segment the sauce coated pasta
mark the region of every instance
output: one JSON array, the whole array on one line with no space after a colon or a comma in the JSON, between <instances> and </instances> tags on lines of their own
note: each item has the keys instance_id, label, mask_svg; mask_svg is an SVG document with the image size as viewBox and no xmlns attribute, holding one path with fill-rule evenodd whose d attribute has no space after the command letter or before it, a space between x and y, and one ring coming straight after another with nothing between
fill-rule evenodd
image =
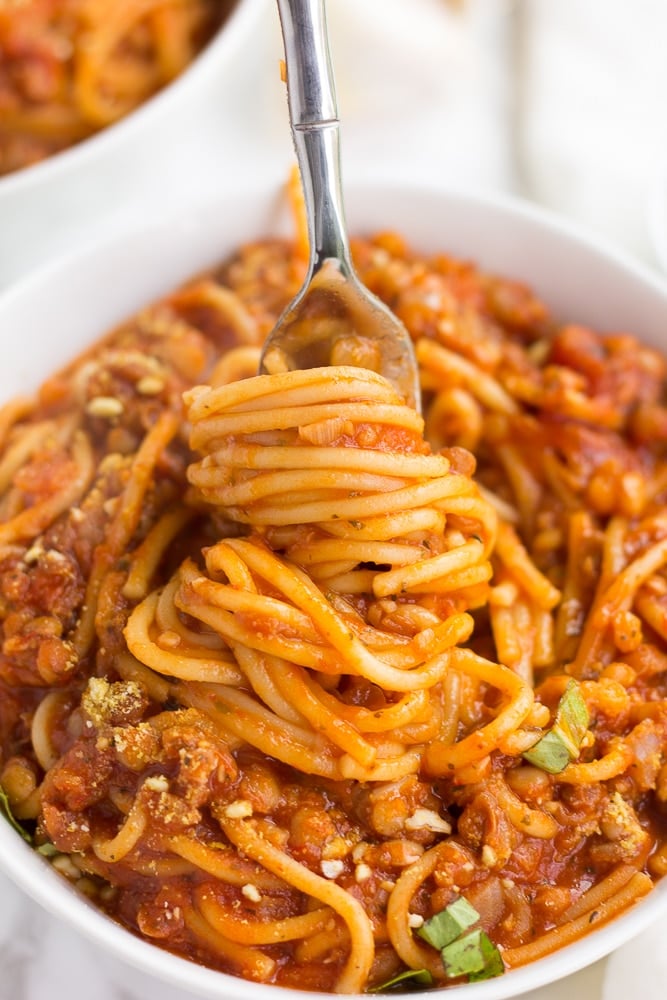
<instances>
[{"instance_id":1,"label":"sauce coated pasta","mask_svg":"<svg viewBox=\"0 0 667 1000\"><path fill-rule=\"evenodd\" d=\"M303 244L269 239L241 247L231 260L133 317L28 398L0 410L0 783L12 819L51 863L117 921L160 947L246 979L295 988L354 993L399 982L440 986L509 972L580 937L641 899L667 869L667 421L665 360L626 332L602 332L556 321L527 287L443 254L422 257L393 232L354 242L355 262L364 282L396 312L413 336L421 371L423 419L377 373L347 366L255 376L261 343L304 278Z\"/></svg>"}]
</instances>

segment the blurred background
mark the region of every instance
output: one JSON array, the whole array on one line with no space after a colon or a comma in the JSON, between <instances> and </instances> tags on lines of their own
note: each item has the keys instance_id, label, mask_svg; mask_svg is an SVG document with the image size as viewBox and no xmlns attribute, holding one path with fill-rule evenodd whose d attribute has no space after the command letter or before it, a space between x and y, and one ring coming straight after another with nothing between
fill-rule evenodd
<instances>
[{"instance_id":1,"label":"blurred background","mask_svg":"<svg viewBox=\"0 0 667 1000\"><path fill-rule=\"evenodd\" d=\"M667 4L660 0L329 0L327 7L343 134L344 177L388 176L469 189L517 194L573 219L653 267L667 267L667 128L664 104L667 93ZM33 183L28 170L19 181L0 181L0 284L6 285L38 264L110 229L126 226L225 190L283 177L293 160L284 89L278 74L282 45L274 0L244 0L254 11L241 44L193 87L179 92L160 116L144 119L140 128L87 159L86 169L58 171L55 184Z\"/></svg>"},{"instance_id":2,"label":"blurred background","mask_svg":"<svg viewBox=\"0 0 667 1000\"><path fill-rule=\"evenodd\" d=\"M327 0L343 142L344 177L410 178L413 182L520 196L562 215L656 271L667 272L667 3L663 0ZM294 159L279 65L283 50L274 0L246 0L256 10L236 51L155 117L70 171L57 169L51 183L33 182L29 174L0 181L0 287L7 287L35 268L111 232L192 206L229 189L282 181ZM158 994L162 1000L184 1000L184 995L121 967L29 902L0 875L0 999L5 1000L132 1000ZM571 995L613 1000L632 993L640 969L644 1000L663 997L665 974L661 927L577 976L539 991L540 1000L562 1000Z\"/></svg>"},{"instance_id":3,"label":"blurred background","mask_svg":"<svg viewBox=\"0 0 667 1000\"><path fill-rule=\"evenodd\" d=\"M660 184L667 184L667 117L664 112L667 95L667 4L660 0L373 0L329 0L328 7L344 137L345 166L352 171L369 165L372 170L460 186L518 194L573 218L650 262L656 263L650 217ZM284 111L269 80L270 113L267 131L275 142L284 126Z\"/></svg>"}]
</instances>

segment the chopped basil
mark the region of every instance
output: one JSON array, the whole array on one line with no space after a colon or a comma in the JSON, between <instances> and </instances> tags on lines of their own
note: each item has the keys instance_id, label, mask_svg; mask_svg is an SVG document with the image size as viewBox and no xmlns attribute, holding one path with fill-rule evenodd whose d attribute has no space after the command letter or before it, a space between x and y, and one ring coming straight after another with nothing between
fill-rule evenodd
<instances>
[{"instance_id":1,"label":"chopped basil","mask_svg":"<svg viewBox=\"0 0 667 1000\"><path fill-rule=\"evenodd\" d=\"M13 815L6 791L0 785L0 811L13 828L17 831L26 842L32 843L32 836L18 821Z\"/></svg>"},{"instance_id":2,"label":"chopped basil","mask_svg":"<svg viewBox=\"0 0 667 1000\"><path fill-rule=\"evenodd\" d=\"M502 974L504 968L500 954L497 948L482 929L478 928L460 937L442 949L441 953L446 972L450 978L468 976L469 981L477 981Z\"/></svg>"},{"instance_id":3,"label":"chopped basil","mask_svg":"<svg viewBox=\"0 0 667 1000\"><path fill-rule=\"evenodd\" d=\"M452 942L442 949L441 953L444 966L448 976L454 978L477 973L483 970L485 963L480 942L482 931L478 928Z\"/></svg>"},{"instance_id":4,"label":"chopped basil","mask_svg":"<svg viewBox=\"0 0 667 1000\"><path fill-rule=\"evenodd\" d=\"M459 897L444 909L429 919L417 930L417 934L434 947L440 950L460 936L462 932L478 921L479 914L464 897Z\"/></svg>"},{"instance_id":5,"label":"chopped basil","mask_svg":"<svg viewBox=\"0 0 667 1000\"><path fill-rule=\"evenodd\" d=\"M490 978L493 978L503 974L505 970L504 964L499 950L483 930L480 935L480 947L485 960L484 968L478 972L469 974L469 982L479 981Z\"/></svg>"},{"instance_id":6,"label":"chopped basil","mask_svg":"<svg viewBox=\"0 0 667 1000\"><path fill-rule=\"evenodd\" d=\"M38 851L36 852L47 858L58 856L61 852L55 847L55 845L49 842L46 842L35 849Z\"/></svg>"},{"instance_id":7,"label":"chopped basil","mask_svg":"<svg viewBox=\"0 0 667 1000\"><path fill-rule=\"evenodd\" d=\"M405 983L411 983L417 986L429 986L433 985L433 978L430 972L426 969L422 969L416 970L412 969L408 969L380 985L371 988L368 992L373 993L377 993Z\"/></svg>"},{"instance_id":8,"label":"chopped basil","mask_svg":"<svg viewBox=\"0 0 667 1000\"><path fill-rule=\"evenodd\" d=\"M553 729L560 735L572 758L578 757L582 741L589 724L589 713L578 683L575 679L570 679L560 700L557 709Z\"/></svg>"},{"instance_id":9,"label":"chopped basil","mask_svg":"<svg viewBox=\"0 0 667 1000\"><path fill-rule=\"evenodd\" d=\"M469 981L478 981L500 975L504 972L504 965L499 950L484 931L480 928L468 931L470 927L478 921L480 915L464 897L457 897L451 904L428 920L417 930L417 934L440 951L446 974L450 978L459 978L467 975Z\"/></svg>"},{"instance_id":10,"label":"chopped basil","mask_svg":"<svg viewBox=\"0 0 667 1000\"><path fill-rule=\"evenodd\" d=\"M530 763L549 773L555 774L559 773L572 761L578 758L582 741L589 724L589 714L578 683L575 679L570 679L559 701L551 729L533 746L523 753L523 757Z\"/></svg>"},{"instance_id":11,"label":"chopped basil","mask_svg":"<svg viewBox=\"0 0 667 1000\"><path fill-rule=\"evenodd\" d=\"M524 759L540 769L552 774L560 773L567 765L571 759L567 748L558 734L552 730L548 732L531 748L523 753Z\"/></svg>"}]
</instances>

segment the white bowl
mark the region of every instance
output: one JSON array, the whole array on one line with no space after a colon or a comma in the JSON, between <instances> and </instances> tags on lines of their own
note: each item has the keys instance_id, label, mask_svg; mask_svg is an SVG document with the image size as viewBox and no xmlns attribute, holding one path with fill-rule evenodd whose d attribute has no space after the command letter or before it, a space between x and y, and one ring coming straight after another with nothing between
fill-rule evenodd
<instances>
[{"instance_id":1,"label":"white bowl","mask_svg":"<svg viewBox=\"0 0 667 1000\"><path fill-rule=\"evenodd\" d=\"M269 0L239 0L206 48L180 76L125 117L78 144L29 167L0 177L0 290L49 259L81 243L102 224L113 230L137 215L149 200L161 198L165 204L172 204L171 187L187 188L187 175L197 184L193 163L206 147L206 129L213 127L210 121L201 127L201 146L184 157L186 141L190 143L189 131L209 94L216 95L219 130L232 114L235 81L253 49L253 39Z\"/></svg>"},{"instance_id":2,"label":"white bowl","mask_svg":"<svg viewBox=\"0 0 667 1000\"><path fill-rule=\"evenodd\" d=\"M663 272L667 274L667 167L662 163L649 187L647 202L647 210L646 215L650 240L658 263Z\"/></svg>"},{"instance_id":3,"label":"white bowl","mask_svg":"<svg viewBox=\"0 0 667 1000\"><path fill-rule=\"evenodd\" d=\"M280 191L235 193L219 203L207 204L179 219L163 220L132 234L118 235L83 254L62 259L0 296L0 327L4 340L4 363L0 369L0 399L37 386L41 379L130 314L195 273L220 261L242 242L284 230L287 224ZM407 187L348 185L348 215L351 231L361 233L390 228L402 232L417 249L445 251L475 260L485 268L527 281L561 319L588 323L601 330L632 330L650 344L667 348L667 286L625 256L607 248L545 212L514 201ZM250 983L185 961L136 938L96 910L21 841L6 823L0 823L0 864L10 877L43 906L131 965L202 997L232 1000L304 1000L306 993ZM626 914L554 954L488 982L447 988L447 1000L500 1000L540 987L583 968L620 946L667 911L667 882L663 882ZM415 993L391 995L408 998Z\"/></svg>"}]
</instances>

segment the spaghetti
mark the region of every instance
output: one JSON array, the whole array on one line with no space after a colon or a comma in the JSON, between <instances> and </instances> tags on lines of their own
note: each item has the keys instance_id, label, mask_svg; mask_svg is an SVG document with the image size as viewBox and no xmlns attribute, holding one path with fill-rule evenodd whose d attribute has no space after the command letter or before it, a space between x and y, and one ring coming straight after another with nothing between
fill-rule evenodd
<instances>
[{"instance_id":1,"label":"spaghetti","mask_svg":"<svg viewBox=\"0 0 667 1000\"><path fill-rule=\"evenodd\" d=\"M478 942L493 956L481 975L509 970L560 948L640 900L667 868L667 718L665 361L630 336L557 325L527 288L444 256L421 258L390 233L353 247L362 278L403 319L414 338L422 374L424 420L379 375L349 366L255 376L261 343L303 278L302 242L265 241L243 247L231 261L134 317L29 399L9 404L0 415L0 721L2 786L14 819L61 871L125 926L160 946L252 981L354 994L409 974L440 985L480 975L457 960L459 941ZM456 938L434 947L433 924L462 911Z\"/></svg>"},{"instance_id":2,"label":"spaghetti","mask_svg":"<svg viewBox=\"0 0 667 1000\"><path fill-rule=\"evenodd\" d=\"M212 36L229 12L232 0L134 0L112 3L101 0L8 0L0 6L0 176L38 162L77 143L128 114L184 71Z\"/></svg>"}]
</instances>

